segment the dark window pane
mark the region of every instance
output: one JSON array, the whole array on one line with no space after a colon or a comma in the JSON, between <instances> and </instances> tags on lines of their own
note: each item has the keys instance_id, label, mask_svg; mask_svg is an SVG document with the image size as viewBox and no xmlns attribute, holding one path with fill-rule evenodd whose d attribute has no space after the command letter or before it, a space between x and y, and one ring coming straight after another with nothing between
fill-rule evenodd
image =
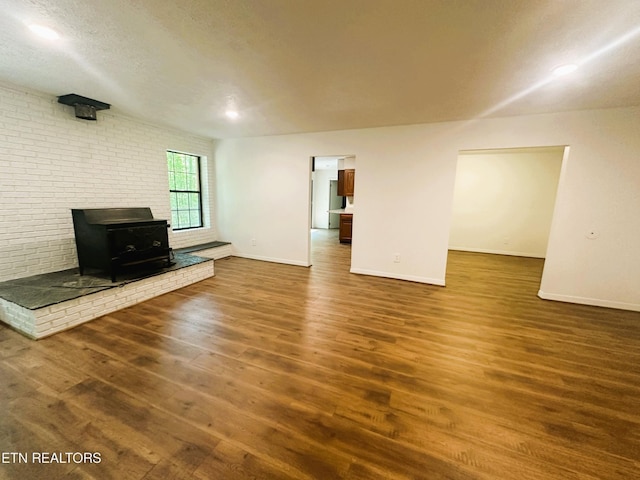
<instances>
[{"instance_id":1,"label":"dark window pane","mask_svg":"<svg viewBox=\"0 0 640 480\"><path fill-rule=\"evenodd\" d=\"M200 186L200 164L198 156L175 152L167 151L167 163L173 229L198 228L202 226L202 204Z\"/></svg>"}]
</instances>

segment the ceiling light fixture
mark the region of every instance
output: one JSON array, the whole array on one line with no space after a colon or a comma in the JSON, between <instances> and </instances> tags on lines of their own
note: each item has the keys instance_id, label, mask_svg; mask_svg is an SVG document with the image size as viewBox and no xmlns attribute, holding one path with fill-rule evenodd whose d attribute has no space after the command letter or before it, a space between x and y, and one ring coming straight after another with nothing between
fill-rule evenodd
<instances>
[{"instance_id":1,"label":"ceiling light fixture","mask_svg":"<svg viewBox=\"0 0 640 480\"><path fill-rule=\"evenodd\" d=\"M633 30L627 32L605 45L579 60L575 67L567 67L560 69L562 66L558 67L560 74L567 74L576 70L578 66L582 66L614 50L618 49L640 35L640 26L636 26ZM557 74L552 73L541 80L507 98L479 114L476 119L487 117L515 102L529 95L557 79Z\"/></svg>"},{"instance_id":2,"label":"ceiling light fixture","mask_svg":"<svg viewBox=\"0 0 640 480\"><path fill-rule=\"evenodd\" d=\"M231 119L237 119L239 116L239 112L235 110L229 109L225 111L225 114L226 116Z\"/></svg>"},{"instance_id":3,"label":"ceiling light fixture","mask_svg":"<svg viewBox=\"0 0 640 480\"><path fill-rule=\"evenodd\" d=\"M48 40L57 40L60 36L56 31L48 27L41 25L35 24L31 24L28 28L34 33L39 36Z\"/></svg>"},{"instance_id":4,"label":"ceiling light fixture","mask_svg":"<svg viewBox=\"0 0 640 480\"><path fill-rule=\"evenodd\" d=\"M234 120L238 119L240 115L237 107L238 103L236 97L233 95L228 95L226 98L226 104L225 115L229 120Z\"/></svg>"},{"instance_id":5,"label":"ceiling light fixture","mask_svg":"<svg viewBox=\"0 0 640 480\"><path fill-rule=\"evenodd\" d=\"M557 67L552 70L552 74L557 77L559 76L563 76L571 73L578 69L578 65L573 63L571 64L567 64L561 65Z\"/></svg>"}]
</instances>

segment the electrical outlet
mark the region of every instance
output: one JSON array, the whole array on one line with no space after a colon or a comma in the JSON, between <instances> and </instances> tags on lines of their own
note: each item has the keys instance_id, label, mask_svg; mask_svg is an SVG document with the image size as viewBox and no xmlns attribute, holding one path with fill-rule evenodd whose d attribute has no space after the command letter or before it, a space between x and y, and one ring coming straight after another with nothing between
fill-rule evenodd
<instances>
[{"instance_id":1,"label":"electrical outlet","mask_svg":"<svg viewBox=\"0 0 640 480\"><path fill-rule=\"evenodd\" d=\"M393 253L393 262L396 263L400 263L401 259L401 257L399 253L395 253L394 255Z\"/></svg>"},{"instance_id":2,"label":"electrical outlet","mask_svg":"<svg viewBox=\"0 0 640 480\"><path fill-rule=\"evenodd\" d=\"M257 243L255 238L252 238L251 240L251 244L252 246L256 246Z\"/></svg>"}]
</instances>

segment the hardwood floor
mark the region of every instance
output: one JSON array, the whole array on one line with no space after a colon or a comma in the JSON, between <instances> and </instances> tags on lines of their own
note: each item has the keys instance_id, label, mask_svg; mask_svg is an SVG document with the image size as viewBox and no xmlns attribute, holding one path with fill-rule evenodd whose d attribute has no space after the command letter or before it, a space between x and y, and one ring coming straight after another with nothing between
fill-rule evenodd
<instances>
[{"instance_id":1,"label":"hardwood floor","mask_svg":"<svg viewBox=\"0 0 640 480\"><path fill-rule=\"evenodd\" d=\"M349 274L350 246L338 244L336 232L314 231L312 269L236 258L217 260L215 277L34 343L0 325L0 479L9 479L374 479L640 479L640 313L544 301L536 297L543 263L536 259L450 252L446 288ZM33 453L99 452L101 463L34 463ZM28 462L19 462L10 452L26 454Z\"/></svg>"}]
</instances>

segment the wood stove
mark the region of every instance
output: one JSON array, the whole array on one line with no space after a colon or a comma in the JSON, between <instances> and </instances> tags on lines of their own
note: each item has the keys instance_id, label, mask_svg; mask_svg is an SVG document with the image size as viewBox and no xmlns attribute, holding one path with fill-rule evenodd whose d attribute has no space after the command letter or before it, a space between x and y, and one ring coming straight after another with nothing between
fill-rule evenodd
<instances>
[{"instance_id":1,"label":"wood stove","mask_svg":"<svg viewBox=\"0 0 640 480\"><path fill-rule=\"evenodd\" d=\"M167 266L171 266L171 251L168 240L168 225L167 220L154 219L150 207L136 208L72 209L72 213L78 257L80 275L84 274L85 268L94 268L109 272L112 282L116 282L116 273L155 262L165 262Z\"/></svg>"}]
</instances>

